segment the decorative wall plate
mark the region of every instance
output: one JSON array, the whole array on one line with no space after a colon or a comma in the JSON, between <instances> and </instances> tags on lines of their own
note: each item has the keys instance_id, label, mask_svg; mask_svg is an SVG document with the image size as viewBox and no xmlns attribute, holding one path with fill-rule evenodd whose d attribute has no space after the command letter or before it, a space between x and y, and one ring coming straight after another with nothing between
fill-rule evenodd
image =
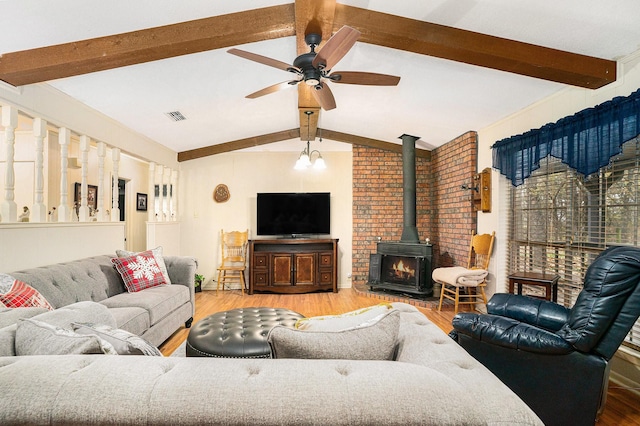
<instances>
[{"instance_id":1,"label":"decorative wall plate","mask_svg":"<svg viewBox=\"0 0 640 426\"><path fill-rule=\"evenodd\" d=\"M216 202L220 203L228 201L230 197L230 193L228 187L224 184L218 184L214 190L213 197Z\"/></svg>"}]
</instances>

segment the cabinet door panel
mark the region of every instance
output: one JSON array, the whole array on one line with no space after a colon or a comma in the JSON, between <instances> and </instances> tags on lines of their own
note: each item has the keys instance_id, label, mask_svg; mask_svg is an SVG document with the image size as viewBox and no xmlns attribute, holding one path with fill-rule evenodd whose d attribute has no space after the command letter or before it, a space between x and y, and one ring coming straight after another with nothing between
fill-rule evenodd
<instances>
[{"instance_id":1,"label":"cabinet door panel","mask_svg":"<svg viewBox=\"0 0 640 426\"><path fill-rule=\"evenodd\" d=\"M315 254L295 254L295 280L294 285L315 285Z\"/></svg>"},{"instance_id":2,"label":"cabinet door panel","mask_svg":"<svg viewBox=\"0 0 640 426\"><path fill-rule=\"evenodd\" d=\"M272 285L277 286L281 286L285 285L290 286L292 283L292 258L290 254L273 254L272 259L273 270L272 271Z\"/></svg>"}]
</instances>

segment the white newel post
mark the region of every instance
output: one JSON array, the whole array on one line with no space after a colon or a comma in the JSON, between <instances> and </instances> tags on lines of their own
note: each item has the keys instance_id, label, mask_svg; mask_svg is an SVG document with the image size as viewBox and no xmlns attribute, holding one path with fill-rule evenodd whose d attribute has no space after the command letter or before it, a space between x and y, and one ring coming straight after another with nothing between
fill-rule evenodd
<instances>
[{"instance_id":1,"label":"white newel post","mask_svg":"<svg viewBox=\"0 0 640 426\"><path fill-rule=\"evenodd\" d=\"M61 167L60 194L60 204L58 207L58 222L66 222L70 220L70 212L68 204L68 150L71 138L71 131L67 128L63 127L59 129L59 142L61 149L60 153Z\"/></svg>"},{"instance_id":2,"label":"white newel post","mask_svg":"<svg viewBox=\"0 0 640 426\"><path fill-rule=\"evenodd\" d=\"M104 169L106 150L106 144L103 142L97 142L98 168L98 196L97 205L96 220L100 222L105 221L106 219L104 203L105 188L104 181Z\"/></svg>"},{"instance_id":3,"label":"white newel post","mask_svg":"<svg viewBox=\"0 0 640 426\"><path fill-rule=\"evenodd\" d=\"M178 181L179 172L176 170L172 170L171 179L172 194L171 197L171 207L170 211L171 213L171 217L173 221L178 221L178 202L177 204L178 199L177 195Z\"/></svg>"},{"instance_id":4,"label":"white newel post","mask_svg":"<svg viewBox=\"0 0 640 426\"><path fill-rule=\"evenodd\" d=\"M90 219L90 210L88 204L88 157L90 142L90 138L83 134L80 138L81 166L81 201L78 213L78 218L79 222L88 222Z\"/></svg>"},{"instance_id":5,"label":"white newel post","mask_svg":"<svg viewBox=\"0 0 640 426\"><path fill-rule=\"evenodd\" d=\"M158 182L159 190L158 203L159 207L157 213L157 222L164 222L164 198L163 191L164 187L163 183L164 175L164 166L160 165L157 166L159 177Z\"/></svg>"},{"instance_id":6,"label":"white newel post","mask_svg":"<svg viewBox=\"0 0 640 426\"><path fill-rule=\"evenodd\" d=\"M4 199L0 205L0 209L1 221L6 222L17 222L17 205L15 201L15 172L14 168L15 146L15 131L17 127L18 119L18 110L14 107L6 105L2 107L2 125L5 129L5 144L6 160L5 183L5 194Z\"/></svg>"},{"instance_id":7,"label":"white newel post","mask_svg":"<svg viewBox=\"0 0 640 426\"><path fill-rule=\"evenodd\" d=\"M116 148L112 148L113 173L112 184L112 202L111 217L111 221L120 221L119 196L119 187L118 189L119 181L119 169L120 153L120 149Z\"/></svg>"},{"instance_id":8,"label":"white newel post","mask_svg":"<svg viewBox=\"0 0 640 426\"><path fill-rule=\"evenodd\" d=\"M156 166L155 162L149 162L148 182L148 197L147 208L148 222L156 222L155 209L155 170Z\"/></svg>"},{"instance_id":9,"label":"white newel post","mask_svg":"<svg viewBox=\"0 0 640 426\"><path fill-rule=\"evenodd\" d=\"M35 142L35 194L34 203L31 210L30 221L33 222L46 222L47 218L47 208L43 201L44 201L44 139L47 133L47 121L40 118L35 118L33 122L33 131Z\"/></svg>"}]
</instances>

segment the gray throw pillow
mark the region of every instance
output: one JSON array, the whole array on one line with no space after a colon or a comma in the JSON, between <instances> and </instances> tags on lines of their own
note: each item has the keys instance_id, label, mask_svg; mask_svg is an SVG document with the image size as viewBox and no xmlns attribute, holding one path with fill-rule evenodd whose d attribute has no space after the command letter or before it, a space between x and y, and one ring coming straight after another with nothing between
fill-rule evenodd
<instances>
[{"instance_id":1,"label":"gray throw pillow","mask_svg":"<svg viewBox=\"0 0 640 426\"><path fill-rule=\"evenodd\" d=\"M102 340L95 335L81 335L69 330L29 318L19 320L15 336L15 351L17 356L30 355L56 355L79 354L118 354L111 344Z\"/></svg>"},{"instance_id":2,"label":"gray throw pillow","mask_svg":"<svg viewBox=\"0 0 640 426\"><path fill-rule=\"evenodd\" d=\"M163 356L159 349L140 337L127 331L110 327L106 325L98 325L90 323L71 323L75 332L82 335L95 335L111 344L119 355L136 355Z\"/></svg>"},{"instance_id":3,"label":"gray throw pillow","mask_svg":"<svg viewBox=\"0 0 640 426\"><path fill-rule=\"evenodd\" d=\"M298 330L279 325L274 327L268 334L268 342L271 348L273 358L333 359L366 360L393 360L397 344L400 320L400 312L393 309L382 315L378 321L364 326L335 331Z\"/></svg>"}]
</instances>

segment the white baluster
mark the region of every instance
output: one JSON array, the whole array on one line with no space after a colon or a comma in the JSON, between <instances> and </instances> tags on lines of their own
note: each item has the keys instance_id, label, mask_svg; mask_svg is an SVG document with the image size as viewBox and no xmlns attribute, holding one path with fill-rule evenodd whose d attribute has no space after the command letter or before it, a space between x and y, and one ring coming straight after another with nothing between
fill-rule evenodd
<instances>
[{"instance_id":1,"label":"white baluster","mask_svg":"<svg viewBox=\"0 0 640 426\"><path fill-rule=\"evenodd\" d=\"M68 150L71 138L71 131L67 128L59 128L59 142L61 149L60 153L61 167L60 190L60 204L58 207L57 218L58 222L66 222L70 220L70 210L68 204Z\"/></svg>"},{"instance_id":2,"label":"white baluster","mask_svg":"<svg viewBox=\"0 0 640 426\"><path fill-rule=\"evenodd\" d=\"M46 222L47 218L47 208L43 201L44 201L44 139L47 134L47 121L40 118L35 118L33 122L33 131L35 142L35 196L30 217L30 222Z\"/></svg>"},{"instance_id":3,"label":"white baluster","mask_svg":"<svg viewBox=\"0 0 640 426\"><path fill-rule=\"evenodd\" d=\"M164 222L164 184L163 179L164 181L164 166L158 164L157 168L159 177L158 181L159 189L158 203L159 207L157 213L156 211L157 217L158 222Z\"/></svg>"},{"instance_id":4,"label":"white baluster","mask_svg":"<svg viewBox=\"0 0 640 426\"><path fill-rule=\"evenodd\" d=\"M87 183L88 175L88 156L90 144L90 138L83 134L80 138L81 166L81 200L78 212L78 220L81 222L88 222L90 219L90 210L88 206L88 181Z\"/></svg>"},{"instance_id":5,"label":"white baluster","mask_svg":"<svg viewBox=\"0 0 640 426\"><path fill-rule=\"evenodd\" d=\"M120 221L119 196L119 186L118 188L119 180L119 169L120 153L120 149L116 148L112 148L113 173L112 192L112 200L111 221Z\"/></svg>"},{"instance_id":6,"label":"white baluster","mask_svg":"<svg viewBox=\"0 0 640 426\"><path fill-rule=\"evenodd\" d=\"M5 150L6 154L5 187L5 194L3 202L0 205L0 210L1 220L5 222L17 222L17 205L15 201L15 172L14 168L15 146L15 131L17 127L18 117L18 110L14 107L6 105L2 107L2 125L5 129Z\"/></svg>"},{"instance_id":7,"label":"white baluster","mask_svg":"<svg viewBox=\"0 0 640 426\"><path fill-rule=\"evenodd\" d=\"M156 166L155 162L150 162L149 165L148 188L148 192L147 213L149 222L156 222L155 209L155 183L156 171L155 173Z\"/></svg>"},{"instance_id":8,"label":"white baluster","mask_svg":"<svg viewBox=\"0 0 640 426\"><path fill-rule=\"evenodd\" d=\"M170 212L171 190L170 183L171 173L171 169L165 166L162 180L164 187L166 184L166 188L167 193L163 205L163 211L164 221L170 221Z\"/></svg>"},{"instance_id":9,"label":"white baluster","mask_svg":"<svg viewBox=\"0 0 640 426\"><path fill-rule=\"evenodd\" d=\"M104 172L106 149L106 144L103 142L97 142L98 168L98 189L97 193L98 195L96 220L100 222L104 221L108 218L105 213L104 200L105 189L104 180Z\"/></svg>"},{"instance_id":10,"label":"white baluster","mask_svg":"<svg viewBox=\"0 0 640 426\"><path fill-rule=\"evenodd\" d=\"M178 199L177 195L178 181L179 174L178 170L172 170L171 179L172 194L171 197L171 208L170 210L171 220L176 221L178 220Z\"/></svg>"}]
</instances>

